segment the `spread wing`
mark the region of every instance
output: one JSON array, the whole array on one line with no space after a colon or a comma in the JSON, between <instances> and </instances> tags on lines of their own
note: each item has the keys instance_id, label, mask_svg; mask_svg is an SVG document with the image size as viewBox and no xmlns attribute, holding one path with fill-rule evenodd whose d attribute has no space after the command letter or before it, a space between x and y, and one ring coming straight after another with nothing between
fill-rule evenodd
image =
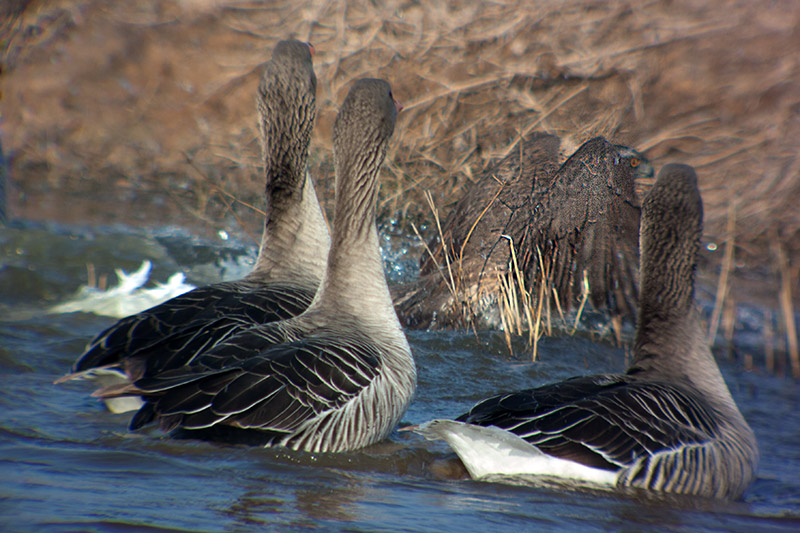
<instances>
[{"instance_id":1,"label":"spread wing","mask_svg":"<svg viewBox=\"0 0 800 533\"><path fill-rule=\"evenodd\" d=\"M524 253L530 232L530 221L540 202L540 191L549 185L558 167L560 141L558 137L542 133L534 133L512 148L508 155L481 175L452 208L442 226L442 234L434 237L428 244L430 255L426 252L420 262L420 277L413 282L393 289L393 299L400 320L407 327L421 328L466 325L474 318L473 314L481 315L483 306L474 307L467 297L462 305L455 305L454 299L462 296L453 294L451 284L469 294L491 291L496 282L494 268L505 269L510 257L509 235L518 253Z\"/></svg>"},{"instance_id":2,"label":"spread wing","mask_svg":"<svg viewBox=\"0 0 800 533\"><path fill-rule=\"evenodd\" d=\"M632 465L637 459L690 444L701 444L710 440L716 428L712 414L692 395L676 387L662 383L641 383L616 374L574 378L547 386L489 398L479 403L457 420L483 426L496 426L513 433L550 455L594 467L615 470Z\"/></svg>"},{"instance_id":3,"label":"spread wing","mask_svg":"<svg viewBox=\"0 0 800 533\"><path fill-rule=\"evenodd\" d=\"M289 284L265 284L242 280L216 284L196 289L135 315L122 319L101 333L90 343L85 352L74 365L73 372L79 372L98 367L125 363L134 378L184 366L198 354L225 340L232 334L250 327L296 316L307 308L314 296L313 291Z\"/></svg>"},{"instance_id":4,"label":"spread wing","mask_svg":"<svg viewBox=\"0 0 800 533\"><path fill-rule=\"evenodd\" d=\"M484 287L492 293L493 270L505 271L511 257L509 242L513 243L520 270L527 274L527 287L538 287L541 277L537 250L541 252L546 275L558 293L561 307L568 310L581 298L585 274L592 305L598 310L608 310L613 315L635 316L638 293L638 244L640 209L635 180L652 177L652 168L643 156L628 148L611 144L603 138L592 139L579 148L562 166L557 166L559 141L556 137L540 134L522 144L521 153L516 150L480 178L451 210L442 228L442 236L434 238L428 245L433 257L426 256L422 262L419 280L395 298L397 312L406 326L431 327L438 320L446 324L451 317L445 315L453 298L445 281L453 273L455 287L464 289L467 306L480 314L482 307L474 298ZM443 267L447 258L451 266L442 277L436 266ZM427 292L436 295L433 302L424 299Z\"/></svg>"},{"instance_id":5,"label":"spread wing","mask_svg":"<svg viewBox=\"0 0 800 533\"><path fill-rule=\"evenodd\" d=\"M455 264L460 258L483 258L499 264L506 263L509 255L507 240L500 238L504 234L512 235L516 244L524 237L519 234L527 229L536 198L535 190L548 185L558 167L560 141L558 137L542 133L534 133L522 142L517 144L505 158L482 174L450 211L441 229L451 264ZM421 262L420 274L424 275L436 271L436 261L441 266L445 264L444 247L441 237L437 235L428 245L435 259L425 255Z\"/></svg>"},{"instance_id":6,"label":"spread wing","mask_svg":"<svg viewBox=\"0 0 800 533\"><path fill-rule=\"evenodd\" d=\"M561 295L562 306L567 308L580 297L585 272L593 305L599 310L608 308L612 313L634 316L638 297L638 244L640 209L635 190L635 179L640 174L652 173L652 167L632 150L612 145L600 137L586 142L560 168L545 195L545 207L539 211L533 223L535 245L542 250L546 267L551 269L553 285Z\"/></svg>"}]
</instances>

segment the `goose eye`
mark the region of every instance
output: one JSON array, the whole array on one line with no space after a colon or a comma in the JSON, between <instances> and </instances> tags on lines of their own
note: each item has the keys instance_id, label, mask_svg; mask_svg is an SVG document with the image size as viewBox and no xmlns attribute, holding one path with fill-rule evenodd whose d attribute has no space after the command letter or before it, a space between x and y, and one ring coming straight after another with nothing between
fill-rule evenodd
<instances>
[{"instance_id":1,"label":"goose eye","mask_svg":"<svg viewBox=\"0 0 800 533\"><path fill-rule=\"evenodd\" d=\"M638 167L641 163L641 161L637 158L632 158L630 161L630 165L634 168Z\"/></svg>"}]
</instances>

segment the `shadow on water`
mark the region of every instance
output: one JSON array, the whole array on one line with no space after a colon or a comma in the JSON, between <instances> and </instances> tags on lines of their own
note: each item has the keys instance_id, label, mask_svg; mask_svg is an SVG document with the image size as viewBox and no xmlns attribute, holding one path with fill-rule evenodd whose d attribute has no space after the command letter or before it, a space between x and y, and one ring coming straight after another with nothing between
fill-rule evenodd
<instances>
[{"instance_id":1,"label":"shadow on water","mask_svg":"<svg viewBox=\"0 0 800 533\"><path fill-rule=\"evenodd\" d=\"M444 443L429 442L412 433L396 431L388 441L349 454L315 454L169 439L155 429L133 434L126 432L129 416L109 414L89 394L92 386L87 382L51 383L66 372L88 340L116 319L88 313L52 314L46 310L72 297L87 280L87 262L114 282L114 267L133 271L147 258L155 264L150 280L162 282L180 269L194 285L240 276L252 263L254 248L230 241L206 241L169 229L143 234L124 228L97 229L14 223L0 231L0 373L4 389L0 397L0 521L5 531L52 530L142 531L282 529L442 531L531 530L631 531L658 530L795 531L800 529L800 396L796 382L757 371L746 372L726 359L720 362L733 394L759 437L762 459L758 478L741 502L730 503L632 493L625 494L518 483L478 483L453 475L440 467L453 457ZM623 370L625 350L578 337L544 338L539 345L540 360L534 363L522 341L510 356L502 333L410 332L408 336L417 361L419 385L416 397L402 425L458 415L478 399L497 392L529 387L578 374ZM406 248L388 250L392 266L408 259Z\"/></svg>"}]
</instances>

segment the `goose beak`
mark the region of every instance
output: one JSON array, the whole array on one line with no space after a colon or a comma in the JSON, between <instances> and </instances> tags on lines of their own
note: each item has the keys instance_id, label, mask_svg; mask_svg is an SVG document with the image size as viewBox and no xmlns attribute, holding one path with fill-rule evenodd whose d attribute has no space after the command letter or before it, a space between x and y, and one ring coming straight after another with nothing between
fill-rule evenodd
<instances>
[{"instance_id":1,"label":"goose beak","mask_svg":"<svg viewBox=\"0 0 800 533\"><path fill-rule=\"evenodd\" d=\"M308 42L306 42L309 48L311 56L313 57L315 53L315 48L312 43Z\"/></svg>"},{"instance_id":2,"label":"goose beak","mask_svg":"<svg viewBox=\"0 0 800 533\"><path fill-rule=\"evenodd\" d=\"M398 101L395 99L393 99L396 109L398 113L403 110L404 106Z\"/></svg>"}]
</instances>

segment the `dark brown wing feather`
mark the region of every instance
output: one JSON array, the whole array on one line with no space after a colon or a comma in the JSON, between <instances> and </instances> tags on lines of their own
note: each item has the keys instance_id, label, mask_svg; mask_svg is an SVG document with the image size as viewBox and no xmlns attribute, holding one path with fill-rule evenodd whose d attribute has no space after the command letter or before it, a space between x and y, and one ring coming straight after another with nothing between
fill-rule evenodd
<instances>
[{"instance_id":1,"label":"dark brown wing feather","mask_svg":"<svg viewBox=\"0 0 800 533\"><path fill-rule=\"evenodd\" d=\"M541 133L535 133L527 139L517 144L505 158L482 174L450 211L441 229L451 264L456 264L460 258L471 258L478 257L496 264L505 264L509 257L508 242L500 235L512 235L516 243L524 240L529 221L536 208L537 191L547 186L558 166L560 141L557 136ZM439 265L445 264L442 239L436 235L428 245ZM435 261L429 256L424 256L421 261L420 275L425 275L436 270Z\"/></svg>"},{"instance_id":2,"label":"dark brown wing feather","mask_svg":"<svg viewBox=\"0 0 800 533\"><path fill-rule=\"evenodd\" d=\"M543 207L533 221L535 237L533 244L542 250L547 268L552 268L552 284L559 292L562 307L568 309L580 298L585 271L593 306L599 310L606 309L613 314L634 317L638 295L638 233L640 209L635 192L635 180L638 174L652 171L639 155L629 149L612 145L600 137L585 142L560 168L547 192Z\"/></svg>"},{"instance_id":3,"label":"dark brown wing feather","mask_svg":"<svg viewBox=\"0 0 800 533\"><path fill-rule=\"evenodd\" d=\"M496 426L514 433L548 454L595 467L615 470L632 464L639 458L692 443L699 444L710 440L716 429L714 418L697 397L683 389L665 383L636 381L622 375L599 375L574 378L541 387L493 397L481 402L456 420L482 426Z\"/></svg>"},{"instance_id":4,"label":"dark brown wing feather","mask_svg":"<svg viewBox=\"0 0 800 533\"><path fill-rule=\"evenodd\" d=\"M511 242L518 253L526 253L530 236L530 220L540 207L541 193L550 183L559 163L560 139L554 135L534 133L514 147L508 155L481 175L453 207L442 225L442 236L436 235L428 245L432 255L426 254L421 258L420 277L413 282L393 288L393 297L400 320L407 327L420 328L465 326L481 312L472 309L473 303L468 296L463 301L455 302L463 294L452 295L450 284L462 289L476 287L476 292L494 283L495 269L505 269L511 255Z\"/></svg>"},{"instance_id":5,"label":"dark brown wing feather","mask_svg":"<svg viewBox=\"0 0 800 533\"><path fill-rule=\"evenodd\" d=\"M122 363L137 368L134 378L151 375L187 364L198 354L222 341L232 334L246 328L295 316L307 308L314 296L313 291L286 284L267 284L245 280L240 280L198 288L140 313L124 318L98 335L73 367L74 373L97 367Z\"/></svg>"},{"instance_id":6,"label":"dark brown wing feather","mask_svg":"<svg viewBox=\"0 0 800 533\"><path fill-rule=\"evenodd\" d=\"M159 418L166 429L180 428L186 430L203 429L220 424L241 429L257 430L276 437L294 432L306 421L329 410L335 410L364 390L378 374L380 363L378 350L366 339L343 339L334 333L323 334L274 346L242 361L235 357L220 369L199 370L198 365L138 380L135 384L148 403L132 422L132 430ZM223 353L226 347L224 342L214 350Z\"/></svg>"}]
</instances>

